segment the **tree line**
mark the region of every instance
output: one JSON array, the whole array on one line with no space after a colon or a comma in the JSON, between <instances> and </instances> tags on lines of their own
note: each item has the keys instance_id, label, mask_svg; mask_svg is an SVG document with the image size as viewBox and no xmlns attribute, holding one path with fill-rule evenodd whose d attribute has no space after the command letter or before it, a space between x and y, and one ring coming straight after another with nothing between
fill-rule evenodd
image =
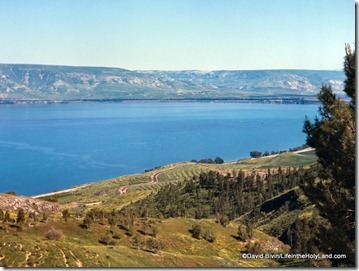
<instances>
[{"instance_id":1,"label":"tree line","mask_svg":"<svg viewBox=\"0 0 359 271\"><path fill-rule=\"evenodd\" d=\"M294 152L305 149L309 147L307 144L303 144L303 145L296 147L290 148L287 150L272 150L271 152L267 151L263 152L259 151L250 151L250 157L253 158L265 157L266 156L279 154L287 152Z\"/></svg>"},{"instance_id":2,"label":"tree line","mask_svg":"<svg viewBox=\"0 0 359 271\"><path fill-rule=\"evenodd\" d=\"M240 170L233 177L229 174L225 175L212 171L195 176L193 178L177 184L170 184L163 187L156 193L152 193L147 197L123 209L123 213L131 210L139 217L153 217L157 218L184 217L188 217L197 219L206 218L217 218L220 223L224 225L233 219L251 210L256 206L271 198L292 188L298 185L305 171L303 168L280 168L275 172L268 169L266 173L253 171L249 175Z\"/></svg>"}]
</instances>

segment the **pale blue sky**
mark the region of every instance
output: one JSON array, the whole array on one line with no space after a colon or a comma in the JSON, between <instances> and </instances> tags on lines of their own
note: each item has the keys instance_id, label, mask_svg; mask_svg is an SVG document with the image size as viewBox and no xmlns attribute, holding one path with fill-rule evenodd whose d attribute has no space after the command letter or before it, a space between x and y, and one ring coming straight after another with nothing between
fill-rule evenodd
<instances>
[{"instance_id":1,"label":"pale blue sky","mask_svg":"<svg viewBox=\"0 0 359 271\"><path fill-rule=\"evenodd\" d=\"M345 43L353 43L355 39L355 0L95 0L0 0L0 63L16 63L119 67L129 69L158 70L175 70L192 69L211 70L230 69L234 70L249 69L342 69Z\"/></svg>"}]
</instances>

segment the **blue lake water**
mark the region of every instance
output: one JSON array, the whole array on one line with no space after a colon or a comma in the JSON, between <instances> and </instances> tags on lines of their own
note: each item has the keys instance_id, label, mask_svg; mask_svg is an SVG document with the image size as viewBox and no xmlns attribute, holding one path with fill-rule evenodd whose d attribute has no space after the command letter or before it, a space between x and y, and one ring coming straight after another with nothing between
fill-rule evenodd
<instances>
[{"instance_id":1,"label":"blue lake water","mask_svg":"<svg viewBox=\"0 0 359 271\"><path fill-rule=\"evenodd\" d=\"M142 172L146 169L171 163L218 156L227 161L248 157L251 150L267 151L288 149L305 143L305 135L302 130L305 114L312 120L317 113L318 105L262 104L222 103L85 103L79 104L23 105L0 105L0 193L12 190L24 195L33 195L118 176Z\"/></svg>"}]
</instances>

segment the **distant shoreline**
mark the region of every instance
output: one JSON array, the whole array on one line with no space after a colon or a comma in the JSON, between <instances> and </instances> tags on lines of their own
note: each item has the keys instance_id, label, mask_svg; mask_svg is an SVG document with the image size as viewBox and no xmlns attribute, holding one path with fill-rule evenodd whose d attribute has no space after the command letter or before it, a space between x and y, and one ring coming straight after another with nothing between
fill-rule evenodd
<instances>
[{"instance_id":1,"label":"distant shoreline","mask_svg":"<svg viewBox=\"0 0 359 271\"><path fill-rule=\"evenodd\" d=\"M73 187L71 188L60 190L52 192L42 194L31 196L29 197L34 198L39 198L43 197L52 196L58 194L66 193L67 192L71 192L75 191L79 189L87 186L91 184L89 183L82 185Z\"/></svg>"},{"instance_id":2,"label":"distant shoreline","mask_svg":"<svg viewBox=\"0 0 359 271\"><path fill-rule=\"evenodd\" d=\"M39 198L51 196L68 192L72 192L76 191L81 188L87 187L88 186L92 183L95 183L93 182L89 183L87 183L82 185L71 187L66 189L60 190L55 191L41 194L30 196L32 198ZM302 153L311 151L315 150L314 148L310 147L300 150L292 152L294 153ZM268 156L263 156L255 159L267 158L274 157L278 156L280 154L276 154ZM151 176L151 182L156 182L156 178L158 178L155 175ZM240 160L235 160L237 161L232 161L227 162L225 163L230 164L238 162ZM182 162L177 162L179 163L174 163L174 165L178 165L184 163ZM129 187L127 186L123 186L125 187L120 187L126 189ZM192 163L190 162L183 162L186 163ZM244 158L247 159L249 158Z\"/></svg>"},{"instance_id":3,"label":"distant shoreline","mask_svg":"<svg viewBox=\"0 0 359 271\"><path fill-rule=\"evenodd\" d=\"M80 103L86 103L91 102L100 103L104 102L117 103L256 103L279 104L316 104L320 101L311 97L299 98L273 98L261 97L259 98L205 98L183 99L141 99L67 99L57 99L59 100L51 99L33 99L35 100L27 99L0 99L0 105L9 104L57 104Z\"/></svg>"}]
</instances>

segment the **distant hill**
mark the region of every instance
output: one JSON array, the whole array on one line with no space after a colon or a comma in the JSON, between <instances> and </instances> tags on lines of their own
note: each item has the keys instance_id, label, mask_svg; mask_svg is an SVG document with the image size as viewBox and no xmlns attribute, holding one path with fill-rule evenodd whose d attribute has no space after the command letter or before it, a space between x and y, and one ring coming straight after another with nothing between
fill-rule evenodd
<instances>
[{"instance_id":1,"label":"distant hill","mask_svg":"<svg viewBox=\"0 0 359 271\"><path fill-rule=\"evenodd\" d=\"M343 88L344 75L343 71L305 70L250 70L234 71L230 70L212 71L198 71L194 70L178 71L134 71L117 68L88 67L55 66L12 64L0 64L0 99L5 100L80 100L87 99L91 100L106 99L195 99L268 99L272 100L279 99L315 99L316 95L323 83L332 85L333 90L340 93Z\"/></svg>"}]
</instances>

